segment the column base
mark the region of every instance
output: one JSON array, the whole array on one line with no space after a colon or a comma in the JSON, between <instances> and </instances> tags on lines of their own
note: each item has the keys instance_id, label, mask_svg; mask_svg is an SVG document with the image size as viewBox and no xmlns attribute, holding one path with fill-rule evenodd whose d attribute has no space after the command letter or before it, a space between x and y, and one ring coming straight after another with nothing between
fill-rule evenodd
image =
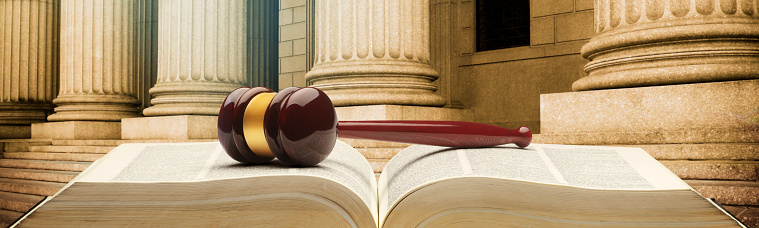
<instances>
[{"instance_id":1,"label":"column base","mask_svg":"<svg viewBox=\"0 0 759 228\"><path fill-rule=\"evenodd\" d=\"M138 99L124 95L106 95L96 94L78 95L67 94L59 96L52 101L59 106L55 108L55 113L47 117L48 121L119 121L123 118L126 118L139 116L137 107Z\"/></svg>"},{"instance_id":2,"label":"column base","mask_svg":"<svg viewBox=\"0 0 759 228\"><path fill-rule=\"evenodd\" d=\"M193 81L187 82L184 81L180 82L162 82L150 89L150 94L155 97L151 100L152 106L143 110L143 115L148 116L163 116L186 115L218 115L221 105L223 101L229 93L236 89L245 86L241 84L204 81Z\"/></svg>"},{"instance_id":3,"label":"column base","mask_svg":"<svg viewBox=\"0 0 759 228\"><path fill-rule=\"evenodd\" d=\"M139 139L170 139L177 140L200 139L218 139L217 128L217 124L218 116L186 115L178 115L176 116L142 117L134 118L128 118L122 119L121 132L122 139L128 140Z\"/></svg>"},{"instance_id":4,"label":"column base","mask_svg":"<svg viewBox=\"0 0 759 228\"><path fill-rule=\"evenodd\" d=\"M35 139L75 140L106 140L121 139L121 122L87 121L65 121L63 122L58 122L36 123L31 125L31 138Z\"/></svg>"}]
</instances>

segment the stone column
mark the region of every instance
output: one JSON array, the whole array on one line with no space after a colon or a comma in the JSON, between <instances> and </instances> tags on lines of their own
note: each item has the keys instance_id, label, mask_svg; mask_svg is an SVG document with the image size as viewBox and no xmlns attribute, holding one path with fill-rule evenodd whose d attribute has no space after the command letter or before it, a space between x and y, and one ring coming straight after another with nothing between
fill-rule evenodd
<instances>
[{"instance_id":1,"label":"stone column","mask_svg":"<svg viewBox=\"0 0 759 228\"><path fill-rule=\"evenodd\" d=\"M237 0L202 1L164 0L159 2L158 55L158 79L156 85L150 90L152 106L142 112L146 116L189 115L218 115L222 102L228 93L247 84L247 58L246 49L247 22L246 18L247 10L245 1Z\"/></svg>"},{"instance_id":2,"label":"stone column","mask_svg":"<svg viewBox=\"0 0 759 228\"><path fill-rule=\"evenodd\" d=\"M51 112L53 108L52 101L57 93L58 71L58 45L59 1L0 1L0 138L25 138L30 136L30 124L45 121L48 112Z\"/></svg>"},{"instance_id":3,"label":"stone column","mask_svg":"<svg viewBox=\"0 0 759 228\"><path fill-rule=\"evenodd\" d=\"M595 26L597 34L582 49L582 55L592 61L585 66L589 75L573 83L573 90L586 90L659 85L751 79L759 79L759 13L756 1L748 0L701 0L691 1L651 0L647 1L637 0L595 0Z\"/></svg>"},{"instance_id":4,"label":"stone column","mask_svg":"<svg viewBox=\"0 0 759 228\"><path fill-rule=\"evenodd\" d=\"M352 0L318 0L316 6L317 17L316 22L316 64L306 75L307 81L315 87L322 89L329 95L336 106L386 104L432 106L443 106L446 100L434 93L438 88L433 83L438 77L438 73L430 66L429 35L429 0L409 1L396 0L382 1Z\"/></svg>"},{"instance_id":5,"label":"stone column","mask_svg":"<svg viewBox=\"0 0 759 228\"><path fill-rule=\"evenodd\" d=\"M140 14L136 2L128 0L103 1L95 0L63 0L61 6L61 66L60 94L53 102L59 106L54 109L56 113L48 117L48 121L119 121L123 118L138 116L135 79L138 64L136 56L137 18Z\"/></svg>"}]
</instances>

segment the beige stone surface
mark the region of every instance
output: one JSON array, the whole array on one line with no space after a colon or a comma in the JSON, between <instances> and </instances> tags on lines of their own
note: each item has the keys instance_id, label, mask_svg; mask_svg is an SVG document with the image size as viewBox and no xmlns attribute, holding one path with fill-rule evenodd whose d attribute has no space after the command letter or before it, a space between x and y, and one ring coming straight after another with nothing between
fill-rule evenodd
<instances>
[{"instance_id":1,"label":"beige stone surface","mask_svg":"<svg viewBox=\"0 0 759 228\"><path fill-rule=\"evenodd\" d=\"M45 121L46 114L53 109L52 101L58 93L58 61L59 13L60 1L46 1L32 0L30 1L0 1L0 125L25 125L29 129L29 124ZM16 138L24 135L28 137L28 130L23 133L10 129L15 129L19 127L0 127L0 138Z\"/></svg>"},{"instance_id":2,"label":"beige stone surface","mask_svg":"<svg viewBox=\"0 0 759 228\"><path fill-rule=\"evenodd\" d=\"M217 116L187 115L179 115L175 116L144 117L132 118L126 118L122 120L121 129L121 139L129 140L148 139L169 139L173 140L196 139L218 139L217 130Z\"/></svg>"},{"instance_id":3,"label":"beige stone surface","mask_svg":"<svg viewBox=\"0 0 759 228\"><path fill-rule=\"evenodd\" d=\"M31 136L31 126L29 125L0 125L0 139L15 139L30 138Z\"/></svg>"},{"instance_id":4,"label":"beige stone surface","mask_svg":"<svg viewBox=\"0 0 759 228\"><path fill-rule=\"evenodd\" d=\"M142 111L145 116L189 115L217 115L222 102L228 93L249 83L248 76L250 72L247 53L248 49L247 35L251 25L245 15L249 7L245 1L237 0L216 2L167 0L159 2L158 68L156 85L150 91L153 106Z\"/></svg>"},{"instance_id":5,"label":"beige stone surface","mask_svg":"<svg viewBox=\"0 0 759 228\"><path fill-rule=\"evenodd\" d=\"M551 94L541 95L541 129L544 136L558 137L576 135L587 133L601 133L611 138L614 134L620 137L635 136L629 139L620 138L615 144L683 143L732 142L759 142L759 133L756 108L759 104L759 80L744 80L739 81L689 84L606 90ZM640 137L651 137L650 141ZM628 142L640 140L636 143Z\"/></svg>"},{"instance_id":6,"label":"beige stone surface","mask_svg":"<svg viewBox=\"0 0 759 228\"><path fill-rule=\"evenodd\" d=\"M659 160L663 165L682 179L718 180L758 181L757 176L759 172L759 161L716 161L712 160L708 161L685 161L681 160L675 161L667 161Z\"/></svg>"},{"instance_id":7,"label":"beige stone surface","mask_svg":"<svg viewBox=\"0 0 759 228\"><path fill-rule=\"evenodd\" d=\"M452 94L461 98L463 102L474 113L471 121L511 128L515 128L523 125L528 127L535 133L541 133L540 102L540 94L571 91L571 85L573 81L583 76L582 65L585 61L578 55L566 55L544 58L529 59L520 61L511 61L461 67L461 73L455 80L456 86Z\"/></svg>"},{"instance_id":8,"label":"beige stone surface","mask_svg":"<svg viewBox=\"0 0 759 228\"><path fill-rule=\"evenodd\" d=\"M598 0L597 4L595 26L597 33L582 50L583 56L591 60L586 67L587 76L574 83L573 90L586 90L659 85L753 79L759 78L759 25L758 10L750 0L728 1L707 0L695 2L691 4L680 4L676 1L656 0L643 4L626 7L616 7L616 0Z\"/></svg>"},{"instance_id":9,"label":"beige stone surface","mask_svg":"<svg viewBox=\"0 0 759 228\"><path fill-rule=\"evenodd\" d=\"M66 139L70 140L77 139L121 139L121 122L88 121L64 121L60 122L35 123L32 125L31 139Z\"/></svg>"},{"instance_id":10,"label":"beige stone surface","mask_svg":"<svg viewBox=\"0 0 759 228\"><path fill-rule=\"evenodd\" d=\"M759 207L741 206L722 206L734 216L738 219L745 225L748 227L759 227Z\"/></svg>"},{"instance_id":11,"label":"beige stone surface","mask_svg":"<svg viewBox=\"0 0 759 228\"><path fill-rule=\"evenodd\" d=\"M574 0L532 0L530 6L531 17L537 17L565 13L574 12Z\"/></svg>"},{"instance_id":12,"label":"beige stone surface","mask_svg":"<svg viewBox=\"0 0 759 228\"><path fill-rule=\"evenodd\" d=\"M53 101L57 106L54 114L48 117L48 121L118 121L122 118L138 116L137 83L136 76L142 65L150 63L138 61L138 39L142 38L137 26L138 20L145 15L143 10L131 1L119 0L112 2L77 0L75 1L63 1L61 5L61 38L60 47L61 68L60 95Z\"/></svg>"},{"instance_id":13,"label":"beige stone surface","mask_svg":"<svg viewBox=\"0 0 759 228\"><path fill-rule=\"evenodd\" d=\"M429 0L409 1L394 0L369 3L354 0L327 0L316 2L317 17L316 22L316 64L306 75L307 82L323 90L332 100L335 106L367 105L384 104L432 106L443 106L446 102L443 97L434 93L438 88L433 82L438 78L438 74L430 65L429 21Z\"/></svg>"},{"instance_id":14,"label":"beige stone surface","mask_svg":"<svg viewBox=\"0 0 759 228\"><path fill-rule=\"evenodd\" d=\"M615 146L636 147L644 150L657 160L734 160L759 161L759 144L755 143L706 143L702 144L665 144L643 145L612 145Z\"/></svg>"},{"instance_id":15,"label":"beige stone surface","mask_svg":"<svg viewBox=\"0 0 759 228\"><path fill-rule=\"evenodd\" d=\"M755 197L759 194L759 182L753 181L726 181L704 180L685 180L692 188L701 194L704 198L715 198L721 205L742 205L759 206L759 197Z\"/></svg>"},{"instance_id":16,"label":"beige stone surface","mask_svg":"<svg viewBox=\"0 0 759 228\"><path fill-rule=\"evenodd\" d=\"M594 34L593 27L588 25L593 24L594 11L583 11L583 12L561 15L555 17L556 23L556 42L564 42L578 40L587 39L591 38Z\"/></svg>"},{"instance_id":17,"label":"beige stone surface","mask_svg":"<svg viewBox=\"0 0 759 228\"><path fill-rule=\"evenodd\" d=\"M578 11L586 10L590 10L594 9L594 1L592 0L575 0L575 10Z\"/></svg>"},{"instance_id":18,"label":"beige stone surface","mask_svg":"<svg viewBox=\"0 0 759 228\"><path fill-rule=\"evenodd\" d=\"M366 105L364 106L356 106L336 107L335 109L339 120L438 120L463 121L473 118L471 111L465 109L445 108L434 107L414 106L390 105Z\"/></svg>"},{"instance_id":19,"label":"beige stone surface","mask_svg":"<svg viewBox=\"0 0 759 228\"><path fill-rule=\"evenodd\" d=\"M544 17L540 18L532 18L530 26L530 41L531 45L537 45L555 43L555 17Z\"/></svg>"}]
</instances>

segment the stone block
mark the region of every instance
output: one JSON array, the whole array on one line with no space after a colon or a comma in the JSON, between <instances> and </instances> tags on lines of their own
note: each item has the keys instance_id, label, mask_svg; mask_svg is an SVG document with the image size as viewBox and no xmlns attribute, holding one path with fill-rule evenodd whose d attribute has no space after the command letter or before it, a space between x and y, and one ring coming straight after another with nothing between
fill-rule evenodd
<instances>
[{"instance_id":1,"label":"stone block","mask_svg":"<svg viewBox=\"0 0 759 228\"><path fill-rule=\"evenodd\" d=\"M217 116L187 115L180 115L176 116L143 117L137 118L128 118L122 119L122 139L129 139L127 140L137 139L217 139Z\"/></svg>"},{"instance_id":2,"label":"stone block","mask_svg":"<svg viewBox=\"0 0 759 228\"><path fill-rule=\"evenodd\" d=\"M306 4L306 0L281 0L280 3L280 9L286 9L301 6L305 6Z\"/></svg>"},{"instance_id":3,"label":"stone block","mask_svg":"<svg viewBox=\"0 0 759 228\"><path fill-rule=\"evenodd\" d=\"M284 9L279 11L279 26L291 24L293 23L293 10L291 9Z\"/></svg>"},{"instance_id":4,"label":"stone block","mask_svg":"<svg viewBox=\"0 0 759 228\"><path fill-rule=\"evenodd\" d=\"M531 0L530 6L531 16L534 17L538 17L557 14L573 12L574 10L574 0Z\"/></svg>"},{"instance_id":5,"label":"stone block","mask_svg":"<svg viewBox=\"0 0 759 228\"><path fill-rule=\"evenodd\" d=\"M591 38L594 34L593 25L593 20L594 15L593 11L585 11L581 12L556 16L556 42L563 42L577 40L587 39Z\"/></svg>"},{"instance_id":6,"label":"stone block","mask_svg":"<svg viewBox=\"0 0 759 228\"><path fill-rule=\"evenodd\" d=\"M31 125L0 125L0 139L23 139L27 138L27 139L31 137Z\"/></svg>"},{"instance_id":7,"label":"stone block","mask_svg":"<svg viewBox=\"0 0 759 228\"><path fill-rule=\"evenodd\" d=\"M296 56L284 57L280 59L280 73L289 73L301 71L305 71L306 69L306 56L304 55L298 55Z\"/></svg>"},{"instance_id":8,"label":"stone block","mask_svg":"<svg viewBox=\"0 0 759 228\"><path fill-rule=\"evenodd\" d=\"M279 74L278 80L279 78L278 84L280 88L279 87L280 90L283 89L294 86L293 85L293 74L291 73L287 73L283 74Z\"/></svg>"},{"instance_id":9,"label":"stone block","mask_svg":"<svg viewBox=\"0 0 759 228\"><path fill-rule=\"evenodd\" d=\"M356 148L365 158L370 159L390 159L403 149L406 149L403 147L392 147L388 148Z\"/></svg>"},{"instance_id":10,"label":"stone block","mask_svg":"<svg viewBox=\"0 0 759 228\"><path fill-rule=\"evenodd\" d=\"M89 140L114 139L121 139L121 122L87 121L65 121L63 122L57 122L35 123L31 126L32 130L31 135L32 139L59 139L72 140L76 139Z\"/></svg>"},{"instance_id":11,"label":"stone block","mask_svg":"<svg viewBox=\"0 0 759 228\"><path fill-rule=\"evenodd\" d=\"M613 144L655 144L678 143L748 143L759 142L759 126L756 109L759 105L759 80L736 81L630 88L564 93L541 95L541 106L540 110L542 138L552 143Z\"/></svg>"},{"instance_id":12,"label":"stone block","mask_svg":"<svg viewBox=\"0 0 759 228\"><path fill-rule=\"evenodd\" d=\"M554 34L554 17L544 17L540 18L532 18L530 28L531 29L530 36L531 45L537 45L555 43Z\"/></svg>"},{"instance_id":13,"label":"stone block","mask_svg":"<svg viewBox=\"0 0 759 228\"><path fill-rule=\"evenodd\" d=\"M459 8L458 6L459 11L458 12L460 16L458 18L458 28L463 29L470 29L475 27L476 16L475 14L476 10L474 1L461 1Z\"/></svg>"},{"instance_id":14,"label":"stone block","mask_svg":"<svg viewBox=\"0 0 759 228\"><path fill-rule=\"evenodd\" d=\"M307 21L306 20L307 15L306 10L306 6L301 6L291 9L293 10L292 14L293 18L292 19L294 23L303 22Z\"/></svg>"},{"instance_id":15,"label":"stone block","mask_svg":"<svg viewBox=\"0 0 759 228\"><path fill-rule=\"evenodd\" d=\"M575 0L575 10L578 11L589 10L593 10L594 8L594 1L592 0Z\"/></svg>"},{"instance_id":16,"label":"stone block","mask_svg":"<svg viewBox=\"0 0 759 228\"><path fill-rule=\"evenodd\" d=\"M291 41L285 41L283 42L279 42L278 56L281 58L282 57L288 57L293 55L293 42Z\"/></svg>"},{"instance_id":17,"label":"stone block","mask_svg":"<svg viewBox=\"0 0 759 228\"><path fill-rule=\"evenodd\" d=\"M297 39L301 39L306 37L306 30L307 32L306 23L304 22L299 22L301 23L297 23L280 26L280 41L285 41Z\"/></svg>"},{"instance_id":18,"label":"stone block","mask_svg":"<svg viewBox=\"0 0 759 228\"><path fill-rule=\"evenodd\" d=\"M291 41L293 42L292 51L293 51L293 55L305 55L306 53L306 39L298 39Z\"/></svg>"},{"instance_id":19,"label":"stone block","mask_svg":"<svg viewBox=\"0 0 759 228\"><path fill-rule=\"evenodd\" d=\"M305 77L306 72L305 71L301 71L299 72L294 72L292 77L293 83L292 81L293 86L298 87L306 87L307 85L307 83Z\"/></svg>"}]
</instances>

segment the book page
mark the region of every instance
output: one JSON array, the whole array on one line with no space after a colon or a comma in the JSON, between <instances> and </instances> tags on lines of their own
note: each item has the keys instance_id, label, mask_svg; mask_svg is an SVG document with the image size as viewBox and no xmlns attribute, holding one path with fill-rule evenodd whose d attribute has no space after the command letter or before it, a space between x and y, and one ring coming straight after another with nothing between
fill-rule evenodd
<instances>
[{"instance_id":1,"label":"book page","mask_svg":"<svg viewBox=\"0 0 759 228\"><path fill-rule=\"evenodd\" d=\"M296 175L316 176L332 180L345 186L356 193L376 215L377 202L375 177L370 165L354 148L338 140L333 150L326 160L313 167L304 167L288 166L275 159L270 164L254 165L246 165L238 162L229 157L218 142L208 143L164 143L142 144L125 144L118 147L94 164L95 168L77 181L84 182L185 182L243 178L259 176Z\"/></svg>"},{"instance_id":2,"label":"book page","mask_svg":"<svg viewBox=\"0 0 759 228\"><path fill-rule=\"evenodd\" d=\"M385 168L379 182L380 210L381 220L390 208L406 194L423 185L440 180L466 176L490 177L596 189L650 190L659 189L690 189L687 185L652 158L644 150L632 148L553 145L533 144L526 148L519 148L513 145L505 145L496 147L461 149L417 145L409 147L394 157ZM645 171L654 169L654 172Z\"/></svg>"}]
</instances>

